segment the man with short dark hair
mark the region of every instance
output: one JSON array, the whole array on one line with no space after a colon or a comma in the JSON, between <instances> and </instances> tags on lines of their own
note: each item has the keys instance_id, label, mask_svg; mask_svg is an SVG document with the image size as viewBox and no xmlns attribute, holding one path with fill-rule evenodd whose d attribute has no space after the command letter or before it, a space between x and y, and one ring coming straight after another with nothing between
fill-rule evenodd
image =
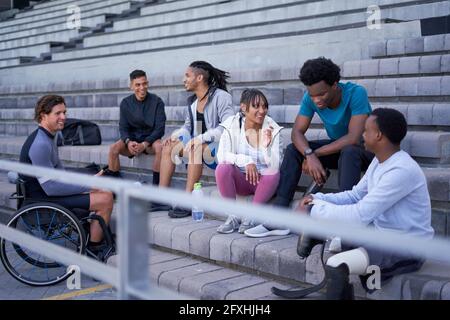
<instances>
[{"instance_id":1,"label":"man with short dark hair","mask_svg":"<svg viewBox=\"0 0 450 320\"><path fill-rule=\"evenodd\" d=\"M149 83L145 72L141 70L134 70L130 75L130 89L135 93L123 99L120 105L120 118L119 123L120 135L120 139L110 147L108 164L108 168L103 175L116 176L120 176L120 164L119 155L126 156L132 158L141 154L155 154L152 168L153 174L153 185L159 185L159 176L162 146L161 141L165 131L165 125L166 117L164 107L164 103L161 98L154 94L148 92L148 87Z\"/></svg>"},{"instance_id":2,"label":"man with short dark hair","mask_svg":"<svg viewBox=\"0 0 450 320\"><path fill-rule=\"evenodd\" d=\"M319 193L302 198L299 208L305 211L311 210L311 216L318 219L326 219L371 226L379 230L389 231L421 237L428 239L432 237L434 233L431 223L431 204L425 176L418 164L405 152L401 150L400 144L407 131L407 124L403 115L397 110L385 108L375 110L365 123L364 140L366 149L374 153L375 157L360 182L349 191L333 194L325 194ZM372 265L379 266L381 271L381 280L384 281L397 274L418 270L424 262L408 252L394 253L389 251L372 248L370 244L347 244L346 249L361 247L338 254L328 259L325 271L335 289L331 298L343 298L351 296L351 287L348 282L348 274L357 274L362 276L362 284L365 285L367 266Z\"/></svg>"},{"instance_id":3,"label":"man with short dark hair","mask_svg":"<svg viewBox=\"0 0 450 320\"><path fill-rule=\"evenodd\" d=\"M58 131L63 129L66 118L66 105L63 97L55 95L46 95L39 99L35 108L35 120L38 122L39 126L26 140L21 150L20 157L20 162L49 168L64 169L64 168L59 158L57 146L54 142L55 135ZM102 217L107 224L109 223L113 207L113 196L110 191L92 190L88 187L86 187L63 183L43 177L38 179L30 176L20 175L25 182L26 186L26 197L29 198L56 203L68 209L80 209L94 211L98 215ZM90 228L90 245L99 243L103 237L103 233L98 221L92 221Z\"/></svg>"},{"instance_id":4,"label":"man with short dark hair","mask_svg":"<svg viewBox=\"0 0 450 320\"><path fill-rule=\"evenodd\" d=\"M365 151L360 144L365 122L371 112L371 108L366 91L363 87L350 82L344 83L340 82L340 68L329 59L322 57L306 61L300 72L300 80L305 84L307 91L304 96L291 135L292 143L287 147L280 170L280 181L275 204L288 207L292 200L302 172L311 175L317 184L322 185L326 179L326 173L325 168L338 169L338 182L340 191L349 190L359 181L362 171L366 169L373 157L372 153ZM305 136L315 112L321 119L329 139L322 140L308 141Z\"/></svg>"}]
</instances>

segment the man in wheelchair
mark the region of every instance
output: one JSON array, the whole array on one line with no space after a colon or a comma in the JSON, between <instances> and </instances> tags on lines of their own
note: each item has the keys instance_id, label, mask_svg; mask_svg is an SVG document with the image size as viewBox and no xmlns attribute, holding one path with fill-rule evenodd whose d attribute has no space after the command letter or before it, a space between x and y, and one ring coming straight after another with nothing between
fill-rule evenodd
<instances>
[{"instance_id":1,"label":"man in wheelchair","mask_svg":"<svg viewBox=\"0 0 450 320\"><path fill-rule=\"evenodd\" d=\"M57 204L72 211L80 210L87 213L94 212L103 219L108 226L113 208L113 194L107 191L92 189L86 187L63 183L49 179L44 177L38 178L22 175L19 176L25 183L25 198L31 201L43 201ZM34 132L29 135L21 149L20 158L20 162L40 166L65 170L59 158L57 146L54 142L55 133L64 128L66 117L66 105L63 97L55 95L46 95L39 99L35 108L35 120L38 122L39 126ZM90 221L89 232L90 237L88 247L93 247L100 245L104 236L102 228L98 219Z\"/></svg>"}]
</instances>

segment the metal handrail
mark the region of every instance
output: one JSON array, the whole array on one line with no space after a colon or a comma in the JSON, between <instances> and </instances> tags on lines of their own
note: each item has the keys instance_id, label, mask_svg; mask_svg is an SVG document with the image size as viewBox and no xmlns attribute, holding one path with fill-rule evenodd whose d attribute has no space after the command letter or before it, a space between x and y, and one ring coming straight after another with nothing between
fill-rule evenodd
<instances>
[{"instance_id":1,"label":"metal handrail","mask_svg":"<svg viewBox=\"0 0 450 320\"><path fill-rule=\"evenodd\" d=\"M308 215L282 208L238 202L217 197L211 198L207 197L197 198L183 191L146 185L137 187L133 182L105 177L96 177L70 172L58 170L0 160L0 169L19 172L27 175L39 177L43 176L63 182L110 190L116 193L118 204L118 214L117 235L119 256L118 273L119 281L116 285L118 289L119 298L124 299L132 297L149 297L148 251L148 220L151 216L147 211L146 202L155 201L172 204L175 198L177 205L183 207L200 206L206 211L222 217L232 214L243 218L247 218L279 228L288 228L296 233L307 233L314 236L325 237L332 235L344 238L347 242L370 244L371 247L401 253L407 252L421 257L443 262L450 263L450 241L440 237L428 239L392 232L378 230L359 225L340 222L312 219ZM0 227L0 236L7 238L10 234L4 233L4 229ZM16 241L22 245L29 241ZM43 255L48 254L36 248Z\"/></svg>"}]
</instances>

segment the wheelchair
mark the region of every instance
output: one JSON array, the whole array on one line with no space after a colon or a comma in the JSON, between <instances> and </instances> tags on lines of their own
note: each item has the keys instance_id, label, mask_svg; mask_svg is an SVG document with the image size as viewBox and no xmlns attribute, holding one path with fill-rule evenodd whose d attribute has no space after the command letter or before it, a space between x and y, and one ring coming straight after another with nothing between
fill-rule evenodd
<instances>
[{"instance_id":1,"label":"wheelchair","mask_svg":"<svg viewBox=\"0 0 450 320\"><path fill-rule=\"evenodd\" d=\"M71 211L57 204L26 197L26 188L24 179L16 178L16 192L9 197L17 201L17 211L6 224L10 227L16 229L41 239L63 247L81 255L86 255L102 262L106 261L116 251L114 238L110 228L106 224L103 218L88 211L75 209ZM31 286L45 286L54 285L67 279L75 271L62 264L5 239L0 239L0 258L7 272L18 281ZM104 237L102 243L94 248L88 246L90 225L91 220L97 220L102 228Z\"/></svg>"}]
</instances>

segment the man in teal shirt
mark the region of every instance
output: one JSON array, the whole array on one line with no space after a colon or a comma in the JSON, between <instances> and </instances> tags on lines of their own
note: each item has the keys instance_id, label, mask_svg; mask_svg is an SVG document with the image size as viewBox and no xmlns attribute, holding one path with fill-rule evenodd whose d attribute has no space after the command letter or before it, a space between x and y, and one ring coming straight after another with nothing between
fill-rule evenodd
<instances>
[{"instance_id":1,"label":"man in teal shirt","mask_svg":"<svg viewBox=\"0 0 450 320\"><path fill-rule=\"evenodd\" d=\"M326 179L326 169L338 169L338 177L339 191L349 190L360 181L361 172L366 170L373 158L373 154L365 150L361 143L365 122L371 112L371 108L366 91L363 87L350 82L344 83L340 82L340 68L330 60L323 57L306 61L300 72L300 79L306 87L307 91L304 96L291 135L292 143L287 147L280 171L280 181L275 204L288 207L292 200L298 183L303 172L312 176L316 183L323 185ZM305 134L310 126L314 113L318 114L330 139L310 141L306 139Z\"/></svg>"}]
</instances>

